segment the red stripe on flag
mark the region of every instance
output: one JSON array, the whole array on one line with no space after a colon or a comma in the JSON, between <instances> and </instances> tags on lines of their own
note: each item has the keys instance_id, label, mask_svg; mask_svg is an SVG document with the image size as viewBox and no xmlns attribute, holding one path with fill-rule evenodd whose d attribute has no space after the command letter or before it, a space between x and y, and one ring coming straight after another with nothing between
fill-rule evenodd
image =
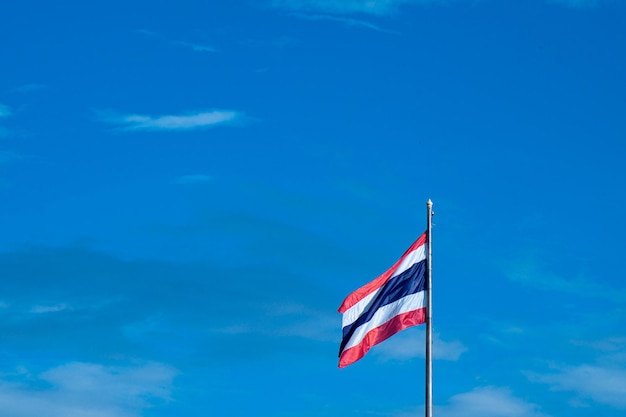
<instances>
[{"instance_id":1,"label":"red stripe on flag","mask_svg":"<svg viewBox=\"0 0 626 417\"><path fill-rule=\"evenodd\" d=\"M342 314L361 300L371 293L375 291L386 283L391 277L395 271L409 253L415 250L426 243L427 233L425 232L411 245L394 265L377 278L348 295L343 302L338 311Z\"/></svg>"},{"instance_id":2,"label":"red stripe on flag","mask_svg":"<svg viewBox=\"0 0 626 417\"><path fill-rule=\"evenodd\" d=\"M359 360L374 346L382 342L396 333L409 327L419 325L426 322L426 307L407 312L396 316L382 325L375 328L368 332L360 343L344 351L340 357L339 368L345 367Z\"/></svg>"}]
</instances>

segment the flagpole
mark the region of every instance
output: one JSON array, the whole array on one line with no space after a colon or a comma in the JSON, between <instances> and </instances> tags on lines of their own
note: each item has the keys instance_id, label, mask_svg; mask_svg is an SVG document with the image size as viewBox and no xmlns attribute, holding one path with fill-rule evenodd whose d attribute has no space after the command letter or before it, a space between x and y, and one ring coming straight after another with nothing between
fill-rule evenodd
<instances>
[{"instance_id":1,"label":"flagpole","mask_svg":"<svg viewBox=\"0 0 626 417\"><path fill-rule=\"evenodd\" d=\"M426 321L426 368L425 417L432 417L433 408L432 391L432 303L432 217L433 213L432 208L433 202L429 199L427 203L427 256L426 260L427 264L426 277L427 298Z\"/></svg>"}]
</instances>

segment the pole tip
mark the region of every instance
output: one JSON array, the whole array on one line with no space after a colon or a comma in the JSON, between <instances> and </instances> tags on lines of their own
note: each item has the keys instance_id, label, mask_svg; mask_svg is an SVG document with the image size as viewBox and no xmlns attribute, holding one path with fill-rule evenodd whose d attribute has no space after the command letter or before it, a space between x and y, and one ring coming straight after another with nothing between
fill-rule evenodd
<instances>
[{"instance_id":1,"label":"pole tip","mask_svg":"<svg viewBox=\"0 0 626 417\"><path fill-rule=\"evenodd\" d=\"M433 203L431 199L428 199L427 204L428 207L432 207Z\"/></svg>"}]
</instances>

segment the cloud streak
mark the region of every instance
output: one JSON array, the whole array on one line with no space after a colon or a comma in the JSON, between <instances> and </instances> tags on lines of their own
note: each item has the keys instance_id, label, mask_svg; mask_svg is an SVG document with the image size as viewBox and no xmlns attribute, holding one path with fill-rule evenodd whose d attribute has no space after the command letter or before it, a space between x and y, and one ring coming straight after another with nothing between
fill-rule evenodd
<instances>
[{"instance_id":1,"label":"cloud streak","mask_svg":"<svg viewBox=\"0 0 626 417\"><path fill-rule=\"evenodd\" d=\"M6 415L17 417L37 417L41 416L56 417L134 417L142 415L142 410L170 400L173 379L177 371L169 366L154 362L133 366L106 366L92 363L74 362L52 368L32 377L24 368L16 374L0 379L0 407Z\"/></svg>"},{"instance_id":2,"label":"cloud streak","mask_svg":"<svg viewBox=\"0 0 626 417\"><path fill-rule=\"evenodd\" d=\"M190 49L196 52L216 52L218 51L214 48L210 46L195 43L180 41L174 41L169 43L173 44L171 45L179 46Z\"/></svg>"},{"instance_id":3,"label":"cloud streak","mask_svg":"<svg viewBox=\"0 0 626 417\"><path fill-rule=\"evenodd\" d=\"M528 374L529 379L534 382L538 382L548 384L556 391L572 391L584 398L619 409L626 409L626 369L620 368L613 366L603 366L583 364L582 365L566 367L559 370L559 372L547 374Z\"/></svg>"},{"instance_id":4,"label":"cloud streak","mask_svg":"<svg viewBox=\"0 0 626 417\"><path fill-rule=\"evenodd\" d=\"M400 333L389 339L375 348L376 355L386 360L407 360L419 357L425 357L424 337L425 329L419 328ZM461 342L457 341L446 342L442 340L439 334L435 334L433 341L434 346L433 351L433 355L434 359L456 361L467 349Z\"/></svg>"},{"instance_id":5,"label":"cloud streak","mask_svg":"<svg viewBox=\"0 0 626 417\"><path fill-rule=\"evenodd\" d=\"M38 314L53 313L71 309L71 307L66 304L61 303L63 304L49 305L37 305L31 308L30 312L34 314Z\"/></svg>"},{"instance_id":6,"label":"cloud streak","mask_svg":"<svg viewBox=\"0 0 626 417\"><path fill-rule=\"evenodd\" d=\"M509 280L525 285L547 291L552 291L586 297L596 297L622 302L626 297L626 291L622 289L611 288L591 281L581 275L574 277L564 277L553 272L547 269L536 259L531 256L510 263L504 267L504 271Z\"/></svg>"},{"instance_id":7,"label":"cloud streak","mask_svg":"<svg viewBox=\"0 0 626 417\"><path fill-rule=\"evenodd\" d=\"M492 386L475 387L472 391L457 394L451 397L446 405L435 405L435 415L442 417L455 417L459 416L468 417L549 417L549 415L542 413L538 405L526 401L515 396L509 388ZM423 407L419 410L413 410L394 415L394 417L411 417L417 415L423 414Z\"/></svg>"},{"instance_id":8,"label":"cloud streak","mask_svg":"<svg viewBox=\"0 0 626 417\"><path fill-rule=\"evenodd\" d=\"M20 93L28 93L32 92L46 89L46 86L42 84L34 83L30 83L19 86L14 90Z\"/></svg>"},{"instance_id":9,"label":"cloud streak","mask_svg":"<svg viewBox=\"0 0 626 417\"><path fill-rule=\"evenodd\" d=\"M5 118L11 115L12 113L11 109L7 106L0 103L0 118Z\"/></svg>"},{"instance_id":10,"label":"cloud streak","mask_svg":"<svg viewBox=\"0 0 626 417\"><path fill-rule=\"evenodd\" d=\"M294 11L307 12L318 12L336 14L364 14L378 16L387 16L397 13L399 9L405 6L418 5L422 6L449 3L444 0L271 0L270 5L276 8ZM608 0L545 0L550 4L556 4L581 9L599 6Z\"/></svg>"},{"instance_id":11,"label":"cloud streak","mask_svg":"<svg viewBox=\"0 0 626 417\"><path fill-rule=\"evenodd\" d=\"M575 8L587 8L599 6L604 0L548 0L548 3L555 4L559 4Z\"/></svg>"},{"instance_id":12,"label":"cloud streak","mask_svg":"<svg viewBox=\"0 0 626 417\"><path fill-rule=\"evenodd\" d=\"M0 104L0 121L7 118L13 114L13 113L10 107L1 103ZM6 136L11 132L0 125L0 137ZM0 163L1 165L3 161L3 157L6 157L8 153L6 152L0 152Z\"/></svg>"},{"instance_id":13,"label":"cloud streak","mask_svg":"<svg viewBox=\"0 0 626 417\"><path fill-rule=\"evenodd\" d=\"M25 158L21 155L15 152L11 151L0 151L0 166L7 165L21 161L21 160Z\"/></svg>"},{"instance_id":14,"label":"cloud streak","mask_svg":"<svg viewBox=\"0 0 626 417\"><path fill-rule=\"evenodd\" d=\"M311 11L332 13L339 14L348 14L355 13L377 15L388 15L396 12L400 6L415 4L422 4L437 3L441 0L340 0L274 0L270 3L273 7L297 11Z\"/></svg>"},{"instance_id":15,"label":"cloud streak","mask_svg":"<svg viewBox=\"0 0 626 417\"><path fill-rule=\"evenodd\" d=\"M204 263L189 264L141 261L124 261L109 255L73 247L56 249L36 248L30 250L0 254L0 276L7 277L2 301L12 307L3 309L0 330L4 335L3 350L18 352L20 357L37 354L43 348L85 361L94 361L123 352L134 357L145 357L146 351L179 367L182 362L213 363L224 358L235 361L242 361L279 352L300 352L314 343L331 343L333 352L339 337L339 318L327 305L334 305L334 297L298 275L267 265L230 265L224 268ZM210 241L203 241L212 253L218 252L224 244L215 228ZM220 218L210 222L216 227L226 227L226 236L233 236L233 229ZM207 233L204 225L193 227L194 235ZM285 233L275 229L262 232L264 236ZM256 346L254 351L236 350L252 344ZM180 242L175 234L167 235ZM241 224L236 217L234 224Z\"/></svg>"},{"instance_id":16,"label":"cloud streak","mask_svg":"<svg viewBox=\"0 0 626 417\"><path fill-rule=\"evenodd\" d=\"M370 22L358 19L330 15L320 14L292 13L289 15L296 17L307 20L314 21L326 21L335 22L355 27L359 27L373 30L385 33L397 34L397 32L384 29Z\"/></svg>"},{"instance_id":17,"label":"cloud streak","mask_svg":"<svg viewBox=\"0 0 626 417\"><path fill-rule=\"evenodd\" d=\"M154 116L134 114L126 115L110 115L99 118L104 122L115 125L118 125L118 129L124 131L185 131L209 128L215 126L232 124L243 121L243 115L239 112L227 110L212 110L176 115L166 115Z\"/></svg>"},{"instance_id":18,"label":"cloud streak","mask_svg":"<svg viewBox=\"0 0 626 417\"><path fill-rule=\"evenodd\" d=\"M143 29L139 29L135 31L135 32L149 38L157 39L162 41L170 45L181 47L192 50L196 52L208 52L210 53L217 52L217 49L213 47L208 45L191 42L172 40L165 37L155 32Z\"/></svg>"},{"instance_id":19,"label":"cloud streak","mask_svg":"<svg viewBox=\"0 0 626 417\"><path fill-rule=\"evenodd\" d=\"M547 415L540 412L538 406L523 400L514 396L509 389L490 386L485 387L478 387L471 391L453 396L449 401L449 405L437 407L437 414L443 417L450 417L462 415L465 417L547 417Z\"/></svg>"}]
</instances>

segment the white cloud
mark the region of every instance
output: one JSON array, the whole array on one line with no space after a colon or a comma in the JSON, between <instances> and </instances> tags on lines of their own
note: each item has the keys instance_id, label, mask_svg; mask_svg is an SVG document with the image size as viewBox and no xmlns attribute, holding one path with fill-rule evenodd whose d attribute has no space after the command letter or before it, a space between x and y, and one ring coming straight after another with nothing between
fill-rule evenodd
<instances>
[{"instance_id":1,"label":"white cloud","mask_svg":"<svg viewBox=\"0 0 626 417\"><path fill-rule=\"evenodd\" d=\"M547 417L547 415L540 412L539 407L520 398L514 396L508 388L488 386L486 387L478 387L471 391L456 395L450 398L448 405L436 407L436 414L441 417L454 417L458 416L471 417Z\"/></svg>"},{"instance_id":2,"label":"white cloud","mask_svg":"<svg viewBox=\"0 0 626 417\"><path fill-rule=\"evenodd\" d=\"M225 334L254 334L283 337L296 337L321 342L339 343L341 338L340 321L337 315L315 310L301 304L269 304L264 306L264 316L271 317L270 324L247 323L229 324L224 326L211 328L211 332Z\"/></svg>"},{"instance_id":3,"label":"white cloud","mask_svg":"<svg viewBox=\"0 0 626 417\"><path fill-rule=\"evenodd\" d=\"M314 21L328 21L340 23L351 26L360 27L386 33L398 33L396 32L384 29L370 22L358 19L330 15L320 14L295 13L291 13L292 16L298 17L302 19Z\"/></svg>"},{"instance_id":4,"label":"white cloud","mask_svg":"<svg viewBox=\"0 0 626 417\"><path fill-rule=\"evenodd\" d=\"M213 110L179 115L170 115L152 116L132 114L130 115L108 115L101 117L102 121L119 126L119 129L125 131L169 131L192 130L206 128L243 121L243 116L240 112L225 110Z\"/></svg>"},{"instance_id":5,"label":"white cloud","mask_svg":"<svg viewBox=\"0 0 626 417\"><path fill-rule=\"evenodd\" d=\"M551 385L552 389L558 391L571 391L575 392L584 399L590 399L595 402L605 404L620 409L626 409L626 369L617 368L614 366L608 366L604 367L595 365L584 365L563 368L559 372L550 374L542 374L528 373L527 375L531 381L544 383Z\"/></svg>"},{"instance_id":6,"label":"white cloud","mask_svg":"<svg viewBox=\"0 0 626 417\"><path fill-rule=\"evenodd\" d=\"M503 268L506 275L510 280L516 282L547 291L554 291L586 297L596 297L610 299L617 301L623 301L626 297L626 291L607 287L599 283L594 282L581 275L570 277L565 277L551 271L547 268L535 257L531 256L527 256L510 263Z\"/></svg>"},{"instance_id":7,"label":"white cloud","mask_svg":"<svg viewBox=\"0 0 626 417\"><path fill-rule=\"evenodd\" d=\"M5 165L6 165L17 162L25 158L21 155L15 152L11 151L0 151L0 166Z\"/></svg>"},{"instance_id":8,"label":"white cloud","mask_svg":"<svg viewBox=\"0 0 626 417\"><path fill-rule=\"evenodd\" d=\"M316 313L318 314L311 314L307 317L302 317L295 323L278 326L275 331L277 335L286 336L293 336L316 341L327 342L331 342L340 343L340 337L339 325L336 315L332 314Z\"/></svg>"},{"instance_id":9,"label":"white cloud","mask_svg":"<svg viewBox=\"0 0 626 417\"><path fill-rule=\"evenodd\" d=\"M266 315L273 318L274 325L271 334L288 337L298 337L306 339L324 342L332 342L339 343L340 339L340 320L336 314L329 313L325 311L320 311L301 304L269 304L264 306Z\"/></svg>"},{"instance_id":10,"label":"white cloud","mask_svg":"<svg viewBox=\"0 0 626 417\"><path fill-rule=\"evenodd\" d=\"M21 382L15 382L15 377L0 381L0 407L3 415L15 417L140 417L142 410L170 400L173 379L176 373L173 368L154 362L136 366L120 367L78 362L64 365L46 371L36 376L32 376L24 372L26 378Z\"/></svg>"},{"instance_id":11,"label":"white cloud","mask_svg":"<svg viewBox=\"0 0 626 417\"><path fill-rule=\"evenodd\" d=\"M190 42L172 40L165 37L153 31L143 29L139 29L135 31L135 32L149 38L157 39L162 41L171 45L183 47L192 50L196 52L217 52L217 49L211 46Z\"/></svg>"},{"instance_id":12,"label":"white cloud","mask_svg":"<svg viewBox=\"0 0 626 417\"><path fill-rule=\"evenodd\" d=\"M548 3L554 3L576 8L585 8L598 6L603 0L548 0Z\"/></svg>"},{"instance_id":13,"label":"white cloud","mask_svg":"<svg viewBox=\"0 0 626 417\"><path fill-rule=\"evenodd\" d=\"M357 13L377 15L386 15L394 13L401 6L409 4L427 4L441 2L441 0L274 0L270 3L275 7L299 11L316 11L341 14Z\"/></svg>"},{"instance_id":14,"label":"white cloud","mask_svg":"<svg viewBox=\"0 0 626 417\"><path fill-rule=\"evenodd\" d=\"M11 110L8 106L1 104L0 105L0 118L5 118L11 115L12 114Z\"/></svg>"},{"instance_id":15,"label":"white cloud","mask_svg":"<svg viewBox=\"0 0 626 417\"><path fill-rule=\"evenodd\" d=\"M32 83L28 83L30 84L25 84L18 87L14 90L20 93L27 93L46 89L46 86L42 84Z\"/></svg>"},{"instance_id":16,"label":"white cloud","mask_svg":"<svg viewBox=\"0 0 626 417\"><path fill-rule=\"evenodd\" d=\"M58 304L54 305L38 305L31 308L30 312L34 314L42 314L49 313L58 312L66 310L71 309L71 307L65 304Z\"/></svg>"},{"instance_id":17,"label":"white cloud","mask_svg":"<svg viewBox=\"0 0 626 417\"><path fill-rule=\"evenodd\" d=\"M170 43L174 44L172 45L184 47L192 50L196 52L217 52L217 50L211 46L194 43L179 41L174 41Z\"/></svg>"},{"instance_id":18,"label":"white cloud","mask_svg":"<svg viewBox=\"0 0 626 417\"><path fill-rule=\"evenodd\" d=\"M382 16L394 14L403 6L414 5L448 4L450 0L269 0L273 7L295 11L314 12L320 12L338 14L351 14L355 13ZM545 0L549 3L558 4L575 8L586 8L598 6L603 3L607 3L611 0Z\"/></svg>"},{"instance_id":19,"label":"white cloud","mask_svg":"<svg viewBox=\"0 0 626 417\"><path fill-rule=\"evenodd\" d=\"M588 346L599 351L604 352L626 352L626 337L620 336L618 337L611 337L599 340L589 342L587 341L573 341L574 345L584 346Z\"/></svg>"},{"instance_id":20,"label":"white cloud","mask_svg":"<svg viewBox=\"0 0 626 417\"><path fill-rule=\"evenodd\" d=\"M4 118L6 118L12 115L12 111L10 107L6 105L4 105L0 103L0 120ZM9 135L10 131L0 126L0 137L6 136ZM2 152L4 153L0 153L0 164L7 161L3 161L3 160L8 154L12 154L13 153Z\"/></svg>"},{"instance_id":21,"label":"white cloud","mask_svg":"<svg viewBox=\"0 0 626 417\"><path fill-rule=\"evenodd\" d=\"M441 417L549 417L549 415L540 412L539 406L514 396L508 388L489 386L478 387L468 392L455 395L451 397L446 405L435 405L434 414ZM420 409L396 414L393 417L412 417L418 415L423 415L423 405Z\"/></svg>"},{"instance_id":22,"label":"white cloud","mask_svg":"<svg viewBox=\"0 0 626 417\"><path fill-rule=\"evenodd\" d=\"M382 357L385 360L406 360L418 357L425 357L425 330L422 328L416 328L407 330L395 335L381 344L372 349L376 356ZM457 341L446 342L442 340L438 334L433 334L433 359L456 361L467 349L461 342Z\"/></svg>"}]
</instances>

